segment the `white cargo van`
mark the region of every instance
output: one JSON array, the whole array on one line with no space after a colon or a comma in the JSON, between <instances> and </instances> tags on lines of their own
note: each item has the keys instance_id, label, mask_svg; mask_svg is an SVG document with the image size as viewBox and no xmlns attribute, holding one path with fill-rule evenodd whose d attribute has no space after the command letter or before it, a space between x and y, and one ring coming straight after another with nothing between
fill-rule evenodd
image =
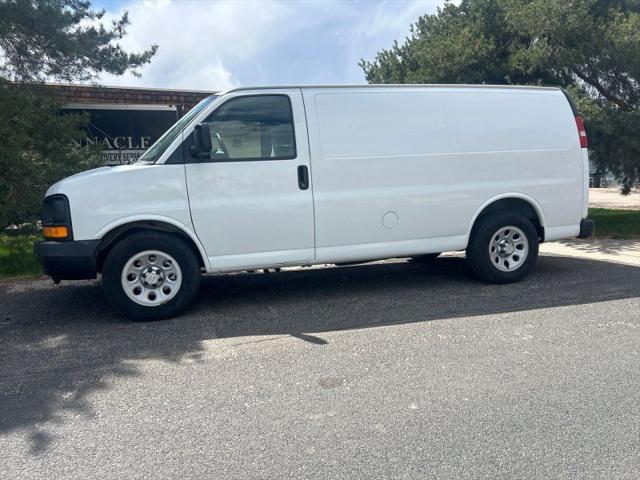
<instances>
[{"instance_id":1,"label":"white cargo van","mask_svg":"<svg viewBox=\"0 0 640 480\"><path fill-rule=\"evenodd\" d=\"M350 262L397 257L421 256L427 260L445 251L465 250L473 271L484 280L497 283L515 282L528 274L536 262L539 242L592 235L595 224L587 219L589 162L584 124L565 92L554 88L474 86L318 86L236 89L217 97L205 99L180 120L133 165L101 168L67 178L49 188L43 204L44 241L37 244L34 251L53 280L94 278L100 272L106 297L119 313L142 320L172 317L187 306L197 291L201 274L286 266Z\"/></svg>"}]
</instances>

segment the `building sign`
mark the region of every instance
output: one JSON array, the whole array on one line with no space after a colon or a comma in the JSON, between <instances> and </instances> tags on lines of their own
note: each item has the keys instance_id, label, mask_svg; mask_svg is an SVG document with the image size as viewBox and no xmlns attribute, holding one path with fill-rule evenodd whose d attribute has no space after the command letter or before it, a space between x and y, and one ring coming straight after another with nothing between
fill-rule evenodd
<instances>
[{"instance_id":1,"label":"building sign","mask_svg":"<svg viewBox=\"0 0 640 480\"><path fill-rule=\"evenodd\" d=\"M171 126L178 120L176 108L153 105L149 106L139 105L79 105L64 107L63 112L78 113L83 112L89 114L89 121L86 138L79 145L100 144L104 164L111 165L128 164L134 162Z\"/></svg>"}]
</instances>

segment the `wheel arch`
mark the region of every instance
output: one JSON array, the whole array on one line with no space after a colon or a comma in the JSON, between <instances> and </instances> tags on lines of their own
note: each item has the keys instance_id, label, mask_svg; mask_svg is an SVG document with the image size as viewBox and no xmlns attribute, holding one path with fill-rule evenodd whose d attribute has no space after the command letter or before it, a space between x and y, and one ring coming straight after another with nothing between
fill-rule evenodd
<instances>
[{"instance_id":1,"label":"wheel arch","mask_svg":"<svg viewBox=\"0 0 640 480\"><path fill-rule=\"evenodd\" d=\"M199 240L193 232L180 223L171 220L154 218L149 218L145 219L129 219L114 225L110 225L102 229L97 238L101 239L96 255L96 267L98 272L102 272L104 261L107 255L116 244L124 238L137 232L152 231L168 233L177 236L187 243L194 253L199 262L201 267L208 271L209 267L208 258L204 249Z\"/></svg>"},{"instance_id":2,"label":"wheel arch","mask_svg":"<svg viewBox=\"0 0 640 480\"><path fill-rule=\"evenodd\" d=\"M466 242L468 243L470 237L473 229L480 219L488 215L499 212L513 212L521 214L526 218L532 221L538 233L541 242L544 242L545 232L545 220L543 211L539 203L529 196L518 193L508 193L493 197L484 202L476 212L466 231Z\"/></svg>"}]
</instances>

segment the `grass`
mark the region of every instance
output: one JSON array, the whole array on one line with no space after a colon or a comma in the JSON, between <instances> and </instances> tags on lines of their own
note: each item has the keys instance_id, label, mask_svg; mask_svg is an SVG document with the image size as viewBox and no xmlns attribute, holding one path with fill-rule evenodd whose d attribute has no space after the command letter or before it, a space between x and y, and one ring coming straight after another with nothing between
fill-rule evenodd
<instances>
[{"instance_id":1,"label":"grass","mask_svg":"<svg viewBox=\"0 0 640 480\"><path fill-rule=\"evenodd\" d=\"M32 234L0 234L0 278L34 276L43 273L33 254L33 243L40 237ZM596 237L623 239L640 238L640 210L615 210L596 208L589 210L589 218L596 220Z\"/></svg>"},{"instance_id":2,"label":"grass","mask_svg":"<svg viewBox=\"0 0 640 480\"><path fill-rule=\"evenodd\" d=\"M41 268L33 254L33 244L39 237L35 235L0 235L0 278L7 277L30 276L41 274L42 272Z\"/></svg>"},{"instance_id":3,"label":"grass","mask_svg":"<svg viewBox=\"0 0 640 480\"><path fill-rule=\"evenodd\" d=\"M595 236L602 238L612 238L621 239L640 238L640 210L614 210L598 208L589 209L589 218L593 219L596 223Z\"/></svg>"}]
</instances>

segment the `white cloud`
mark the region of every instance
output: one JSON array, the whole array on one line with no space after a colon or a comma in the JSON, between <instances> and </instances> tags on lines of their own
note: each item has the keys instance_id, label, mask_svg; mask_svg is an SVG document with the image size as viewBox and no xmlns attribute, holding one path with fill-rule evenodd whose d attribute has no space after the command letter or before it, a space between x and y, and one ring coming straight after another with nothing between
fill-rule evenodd
<instances>
[{"instance_id":1,"label":"white cloud","mask_svg":"<svg viewBox=\"0 0 640 480\"><path fill-rule=\"evenodd\" d=\"M377 5L377 7L365 13L354 24L353 28L348 30L347 36L343 41L349 51L345 59L348 65L357 65L360 59L372 60L379 50L390 48L396 39L401 44L410 33L410 26L416 22L418 18L426 13L435 13L438 7L444 6L444 0L414 0L408 1L386 0ZM359 66L356 71L360 77L364 78Z\"/></svg>"},{"instance_id":2,"label":"white cloud","mask_svg":"<svg viewBox=\"0 0 640 480\"><path fill-rule=\"evenodd\" d=\"M293 12L285 3L271 1L211 2L172 1L168 0L148 1L124 4L118 11L111 12L106 16L105 21L118 17L127 9L131 23L128 29L128 34L120 44L129 51L141 51L153 44L159 45L159 50L152 62L144 67L140 78L127 74L120 77L104 74L99 82L111 85L121 85L222 90L238 86L238 80L225 65L225 61L249 61L285 35L286 29L280 26L292 20Z\"/></svg>"},{"instance_id":3,"label":"white cloud","mask_svg":"<svg viewBox=\"0 0 640 480\"><path fill-rule=\"evenodd\" d=\"M422 15L427 12L431 13L444 3L440 0L425 0L419 1L401 2L386 0L368 15L363 20L358 26L357 31L368 36L375 36L391 32L405 35L409 33L409 25L413 23ZM389 15L390 11L394 14Z\"/></svg>"},{"instance_id":4,"label":"white cloud","mask_svg":"<svg viewBox=\"0 0 640 480\"><path fill-rule=\"evenodd\" d=\"M131 23L121 44L128 51L141 51L153 44L159 45L159 51L149 64L142 69L142 77L102 75L101 84L212 90L224 90L241 84L337 82L365 81L356 63L361 57L370 58L381 48L388 48L394 39L402 40L409 32L409 25L422 14L434 11L444 0L325 1L229 0L206 1L166 0L131 1L116 4L117 9L108 9L106 21L117 18L127 9Z\"/></svg>"}]
</instances>

